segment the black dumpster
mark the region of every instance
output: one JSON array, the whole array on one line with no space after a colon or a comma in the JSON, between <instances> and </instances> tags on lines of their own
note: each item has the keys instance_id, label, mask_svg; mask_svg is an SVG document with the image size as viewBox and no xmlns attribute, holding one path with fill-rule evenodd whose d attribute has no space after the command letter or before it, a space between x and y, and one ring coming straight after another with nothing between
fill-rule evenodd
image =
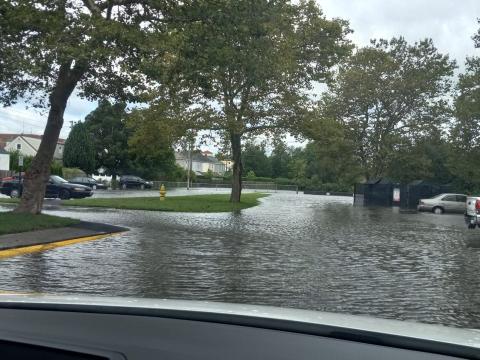
<instances>
[{"instance_id":1,"label":"black dumpster","mask_svg":"<svg viewBox=\"0 0 480 360\"><path fill-rule=\"evenodd\" d=\"M354 203L355 205L368 206L392 206L400 204L401 194L401 190L399 184L387 178L380 178L378 179L372 179L363 183L355 184Z\"/></svg>"}]
</instances>

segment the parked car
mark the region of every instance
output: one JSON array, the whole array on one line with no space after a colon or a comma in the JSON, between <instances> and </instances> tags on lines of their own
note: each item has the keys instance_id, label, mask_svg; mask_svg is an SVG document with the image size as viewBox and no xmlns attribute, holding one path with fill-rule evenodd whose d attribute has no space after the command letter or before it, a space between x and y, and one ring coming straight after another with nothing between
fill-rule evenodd
<instances>
[{"instance_id":1,"label":"parked car","mask_svg":"<svg viewBox=\"0 0 480 360\"><path fill-rule=\"evenodd\" d=\"M103 190L107 189L107 186L102 183L98 182L94 179L91 177L75 177L70 180L70 183L79 184L87 186L95 190L100 189L98 190Z\"/></svg>"},{"instance_id":2,"label":"parked car","mask_svg":"<svg viewBox=\"0 0 480 360\"><path fill-rule=\"evenodd\" d=\"M45 198L59 198L65 200L72 198L83 198L92 196L93 192L90 187L78 184L73 184L58 176L52 175L50 177L46 187ZM15 198L20 197L23 189L23 181L21 182L18 180L10 180L2 181L0 185L0 193Z\"/></svg>"},{"instance_id":3,"label":"parked car","mask_svg":"<svg viewBox=\"0 0 480 360\"><path fill-rule=\"evenodd\" d=\"M429 199L420 199L418 207L418 211L430 211L436 214L442 214L446 212L455 213L465 213L466 205L467 195L463 194L455 194L445 193L433 197Z\"/></svg>"},{"instance_id":4,"label":"parked car","mask_svg":"<svg viewBox=\"0 0 480 360\"><path fill-rule=\"evenodd\" d=\"M20 178L20 174L18 173L16 173L16 174L2 178L1 177L0 182L3 181L14 180L18 180ZM25 173L23 172L21 174L23 178L25 175Z\"/></svg>"},{"instance_id":5,"label":"parked car","mask_svg":"<svg viewBox=\"0 0 480 360\"><path fill-rule=\"evenodd\" d=\"M138 189L148 189L152 188L153 184L152 182L148 181L136 176L126 175L125 176L121 176L119 183L121 189L135 188Z\"/></svg>"}]
</instances>

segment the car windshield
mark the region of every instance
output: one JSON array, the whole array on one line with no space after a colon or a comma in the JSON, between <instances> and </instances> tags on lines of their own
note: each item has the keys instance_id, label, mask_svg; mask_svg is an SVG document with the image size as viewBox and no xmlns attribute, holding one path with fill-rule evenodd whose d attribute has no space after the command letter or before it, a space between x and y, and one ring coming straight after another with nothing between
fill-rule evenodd
<instances>
[{"instance_id":1,"label":"car windshield","mask_svg":"<svg viewBox=\"0 0 480 360\"><path fill-rule=\"evenodd\" d=\"M0 180L0 310L4 292L124 298L167 299L220 303L234 303L310 310L480 330L480 197L470 197L480 193L480 0L240 0L168 1L115 0L0 0L0 179L20 174L23 180Z\"/></svg>"},{"instance_id":2,"label":"car windshield","mask_svg":"<svg viewBox=\"0 0 480 360\"><path fill-rule=\"evenodd\" d=\"M68 183L68 181L59 176L54 175L49 178L55 183Z\"/></svg>"}]
</instances>

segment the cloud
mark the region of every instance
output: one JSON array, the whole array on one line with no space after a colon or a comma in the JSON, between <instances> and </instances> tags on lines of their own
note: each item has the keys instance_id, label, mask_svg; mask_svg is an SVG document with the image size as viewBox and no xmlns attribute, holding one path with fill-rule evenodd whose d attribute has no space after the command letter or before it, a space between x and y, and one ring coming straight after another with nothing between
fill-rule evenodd
<instances>
[{"instance_id":1,"label":"cloud","mask_svg":"<svg viewBox=\"0 0 480 360\"><path fill-rule=\"evenodd\" d=\"M354 31L350 38L358 45L364 46L369 44L371 38L387 38L402 36L409 42L413 42L428 38L432 38L439 51L450 54L451 58L456 60L459 65L463 64L466 56L478 55L479 51L475 50L471 37L479 27L476 18L480 12L480 0L464 0L460 1L446 0L361 0L320 0L319 4L328 18L336 17L349 20L350 26Z\"/></svg>"},{"instance_id":2,"label":"cloud","mask_svg":"<svg viewBox=\"0 0 480 360\"><path fill-rule=\"evenodd\" d=\"M0 132L22 133L43 134L44 129L47 121L48 112L44 109L36 109L21 101L14 105L9 107L0 108ZM95 109L97 103L81 99L75 92L69 100L67 106L64 116L64 125L61 133L61 137L67 137L70 130L70 121L74 121L83 120L88 113Z\"/></svg>"},{"instance_id":3,"label":"cloud","mask_svg":"<svg viewBox=\"0 0 480 360\"><path fill-rule=\"evenodd\" d=\"M460 1L446 0L318 0L319 4L328 18L342 18L350 21L350 26L355 32L350 36L354 43L360 46L368 45L371 38L390 38L394 36L404 36L408 42L414 42L426 38L432 38L439 51L450 54L451 58L457 60L461 72L466 56L480 55L480 51L474 48L471 37L479 27L476 18L480 12L480 0L464 0ZM25 132L42 133L46 122L46 113L27 107L23 102L8 108L0 108L0 132L21 132L23 128ZM60 136L67 137L70 128L69 122L81 120L96 107L96 103L79 98L78 93L74 93L68 103L65 114L65 124ZM296 143L294 139L289 137L288 141L292 146ZM314 92L319 92L323 87L317 86Z\"/></svg>"}]
</instances>

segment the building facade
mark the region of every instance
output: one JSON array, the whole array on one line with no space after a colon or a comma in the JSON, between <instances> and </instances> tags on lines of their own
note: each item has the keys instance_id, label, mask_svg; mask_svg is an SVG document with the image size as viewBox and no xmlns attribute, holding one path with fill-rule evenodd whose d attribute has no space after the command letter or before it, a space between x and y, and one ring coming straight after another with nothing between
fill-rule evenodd
<instances>
[{"instance_id":1,"label":"building facade","mask_svg":"<svg viewBox=\"0 0 480 360\"><path fill-rule=\"evenodd\" d=\"M0 171L9 171L10 169L10 154L4 150L0 149Z\"/></svg>"},{"instance_id":2,"label":"building facade","mask_svg":"<svg viewBox=\"0 0 480 360\"><path fill-rule=\"evenodd\" d=\"M204 175L211 171L214 175L221 176L225 173L226 169L226 165L222 162L215 158L211 152L207 151L203 152L199 151L193 151L191 154L192 163L191 168L194 173L198 175ZM175 155L177 165L181 167L185 170L189 169L188 168L189 159L188 152L176 152Z\"/></svg>"},{"instance_id":3,"label":"building facade","mask_svg":"<svg viewBox=\"0 0 480 360\"><path fill-rule=\"evenodd\" d=\"M37 153L42 139L42 135L24 134L0 134L0 149L2 146L5 151L10 152L19 151L22 155L29 156L35 156ZM65 141L64 139L59 139L57 143L54 155L54 159L61 161L63 158L63 153L64 149Z\"/></svg>"}]
</instances>

